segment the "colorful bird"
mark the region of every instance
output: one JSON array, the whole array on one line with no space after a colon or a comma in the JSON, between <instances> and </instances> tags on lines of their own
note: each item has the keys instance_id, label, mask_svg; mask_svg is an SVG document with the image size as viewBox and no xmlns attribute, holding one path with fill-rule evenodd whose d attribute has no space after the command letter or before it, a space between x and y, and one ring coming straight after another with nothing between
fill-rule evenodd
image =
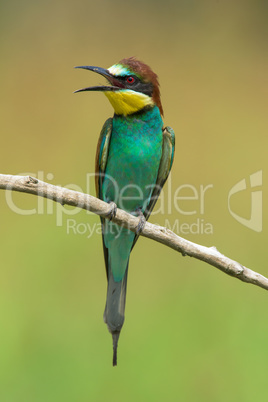
<instances>
[{"instance_id":1,"label":"colorful bird","mask_svg":"<svg viewBox=\"0 0 268 402\"><path fill-rule=\"evenodd\" d=\"M101 218L103 246L108 284L104 320L113 337L113 366L117 365L117 347L119 337L124 321L127 280L129 260L130 254L154 206L171 169L174 155L175 137L173 129L169 127L163 128L163 110L160 98L158 78L148 65L133 57L124 59L107 69L91 66L81 66L77 67L95 72L105 77L110 85L88 87L75 91L100 91L104 93L114 108L114 116L105 122L101 132L97 148L96 163L96 191L99 198L110 204L109 220ZM141 217L135 233L112 222L117 206L134 215Z\"/></svg>"}]
</instances>

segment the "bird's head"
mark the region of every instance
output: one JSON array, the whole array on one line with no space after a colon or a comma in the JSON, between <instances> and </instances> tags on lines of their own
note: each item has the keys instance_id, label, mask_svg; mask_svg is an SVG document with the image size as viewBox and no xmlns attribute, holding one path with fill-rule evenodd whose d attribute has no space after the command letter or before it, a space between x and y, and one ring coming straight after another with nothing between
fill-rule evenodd
<instances>
[{"instance_id":1,"label":"bird's head","mask_svg":"<svg viewBox=\"0 0 268 402\"><path fill-rule=\"evenodd\" d=\"M93 66L81 66L75 67L89 70L97 73L105 77L108 81L110 85L108 86L96 86L84 88L74 92L89 91L102 91L107 97L114 108L115 114L122 115L129 115L137 112L147 107L151 107L155 105L159 108L161 114L163 115L163 109L161 104L158 77L151 69L149 66L133 57L124 59L107 69Z\"/></svg>"}]
</instances>

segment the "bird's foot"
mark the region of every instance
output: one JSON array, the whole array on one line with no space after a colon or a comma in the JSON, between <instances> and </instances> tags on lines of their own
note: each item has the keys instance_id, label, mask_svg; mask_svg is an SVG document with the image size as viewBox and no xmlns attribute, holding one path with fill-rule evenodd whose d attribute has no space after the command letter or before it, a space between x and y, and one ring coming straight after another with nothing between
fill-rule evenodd
<instances>
[{"instance_id":1,"label":"bird's foot","mask_svg":"<svg viewBox=\"0 0 268 402\"><path fill-rule=\"evenodd\" d=\"M117 210L117 206L114 202L110 201L109 204L110 207L109 211L105 214L109 219L110 222L116 215Z\"/></svg>"},{"instance_id":2,"label":"bird's foot","mask_svg":"<svg viewBox=\"0 0 268 402\"><path fill-rule=\"evenodd\" d=\"M138 211L138 216L140 219L138 224L135 229L136 236L137 235L139 235L143 230L146 223L146 220L141 210Z\"/></svg>"}]
</instances>

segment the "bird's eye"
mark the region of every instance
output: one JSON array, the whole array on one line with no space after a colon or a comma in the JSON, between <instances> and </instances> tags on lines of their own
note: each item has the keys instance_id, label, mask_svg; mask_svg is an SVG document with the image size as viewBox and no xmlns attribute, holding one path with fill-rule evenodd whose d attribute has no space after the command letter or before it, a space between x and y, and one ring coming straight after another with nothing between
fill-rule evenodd
<instances>
[{"instance_id":1,"label":"bird's eye","mask_svg":"<svg viewBox=\"0 0 268 402\"><path fill-rule=\"evenodd\" d=\"M126 80L128 84L133 84L135 82L135 78L132 76L128 76Z\"/></svg>"}]
</instances>

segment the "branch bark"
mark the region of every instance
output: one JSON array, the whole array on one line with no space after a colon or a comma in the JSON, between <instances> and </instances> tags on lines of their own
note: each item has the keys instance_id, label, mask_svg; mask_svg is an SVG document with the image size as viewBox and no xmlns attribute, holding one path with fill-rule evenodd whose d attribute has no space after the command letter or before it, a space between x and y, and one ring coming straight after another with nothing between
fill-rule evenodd
<instances>
[{"instance_id":1,"label":"branch bark","mask_svg":"<svg viewBox=\"0 0 268 402\"><path fill-rule=\"evenodd\" d=\"M187 240L177 235L172 231L162 227L146 222L145 226L140 235L149 238L165 245L179 252L184 256L194 257L215 267L223 272L244 282L250 283L268 290L268 279L260 274L223 255L214 247L206 247ZM17 176L0 174L0 189L3 189L27 193L42 197L47 198L59 203L77 207L90 211L106 219L110 207L107 203L93 196L61 187L46 183L30 176ZM111 220L119 225L128 228L134 233L140 219L128 213L123 210L117 209L116 216Z\"/></svg>"}]
</instances>

